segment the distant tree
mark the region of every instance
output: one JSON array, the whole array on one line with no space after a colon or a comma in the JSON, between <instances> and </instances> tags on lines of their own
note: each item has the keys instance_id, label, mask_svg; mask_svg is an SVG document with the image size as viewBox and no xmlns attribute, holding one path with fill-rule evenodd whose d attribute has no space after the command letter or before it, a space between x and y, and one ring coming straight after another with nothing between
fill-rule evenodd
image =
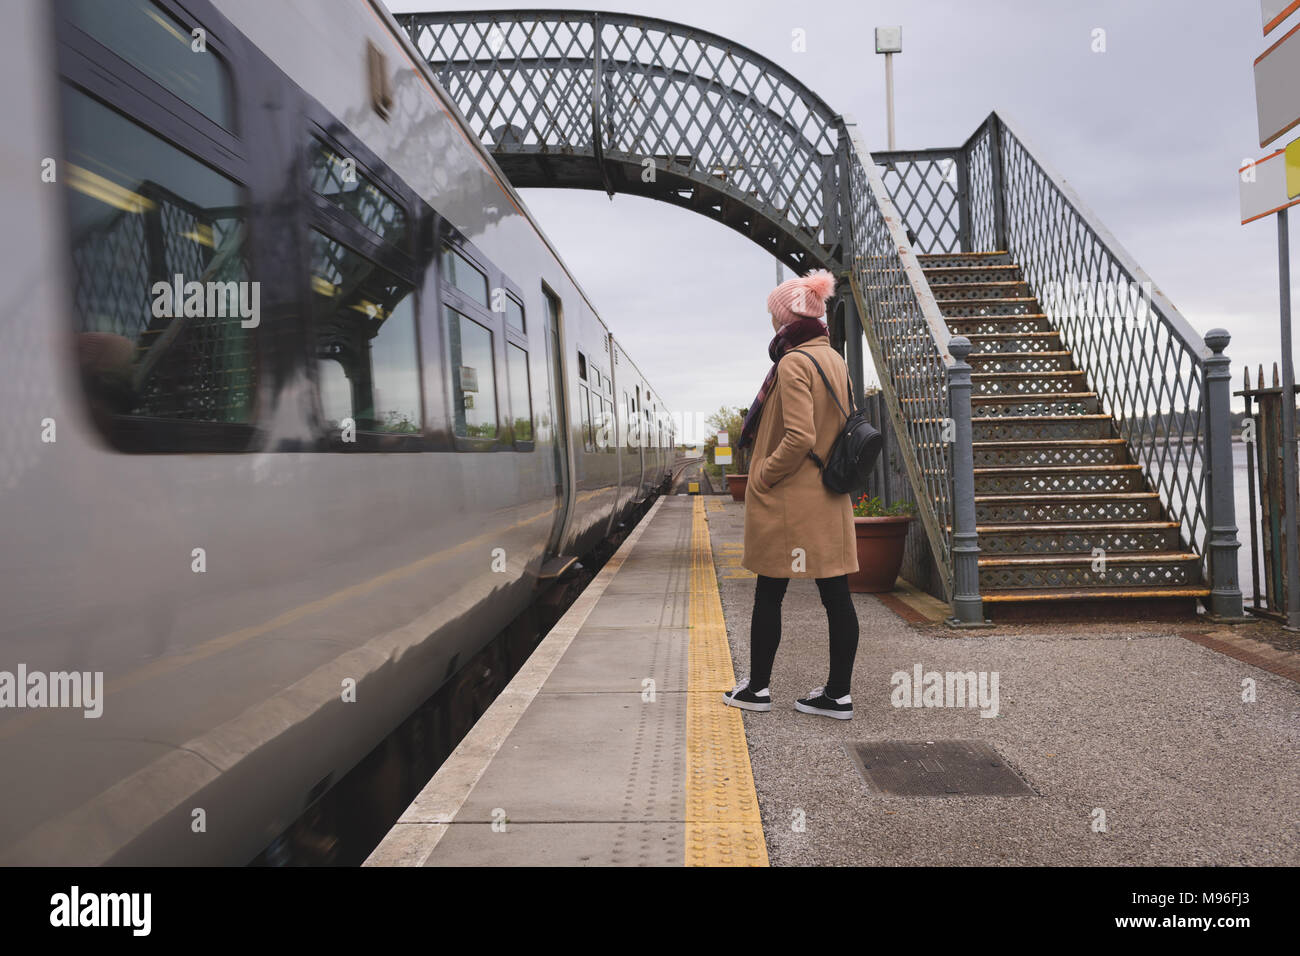
<instances>
[{"instance_id":1,"label":"distant tree","mask_svg":"<svg viewBox=\"0 0 1300 956\"><path fill-rule=\"evenodd\" d=\"M704 450L707 471L714 476L722 476L724 468L713 464L714 453L717 446L717 434L725 430L728 434L733 460L726 472L732 474L745 474L748 463L748 450L740 453L737 448L747 408L734 408L725 405L705 419L711 433L705 442Z\"/></svg>"}]
</instances>

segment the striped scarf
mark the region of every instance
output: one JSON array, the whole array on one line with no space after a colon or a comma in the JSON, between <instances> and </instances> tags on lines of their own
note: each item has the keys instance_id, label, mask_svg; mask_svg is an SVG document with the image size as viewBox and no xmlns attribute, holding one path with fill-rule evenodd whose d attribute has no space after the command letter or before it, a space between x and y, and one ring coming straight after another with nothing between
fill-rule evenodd
<instances>
[{"instance_id":1,"label":"striped scarf","mask_svg":"<svg viewBox=\"0 0 1300 956\"><path fill-rule=\"evenodd\" d=\"M773 363L746 415L737 447L741 449L753 444L759 423L763 404L776 378L777 364L786 352L814 338L828 335L828 327L821 318L805 317L784 325L769 344L768 353Z\"/></svg>"}]
</instances>

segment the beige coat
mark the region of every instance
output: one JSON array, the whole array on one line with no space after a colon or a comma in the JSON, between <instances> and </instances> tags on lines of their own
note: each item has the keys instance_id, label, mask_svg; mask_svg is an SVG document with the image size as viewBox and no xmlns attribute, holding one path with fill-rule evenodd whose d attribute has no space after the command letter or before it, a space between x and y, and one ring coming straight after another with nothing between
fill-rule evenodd
<instances>
[{"instance_id":1,"label":"beige coat","mask_svg":"<svg viewBox=\"0 0 1300 956\"><path fill-rule=\"evenodd\" d=\"M746 491L743 566L760 575L783 578L813 578L834 577L858 570L854 525L850 495L833 493L822 483L820 471L806 453L812 448L824 461L845 420L813 363L796 352L802 350L816 357L844 408L848 409L848 383L846 365L824 335L808 341L781 359L776 380L765 400L753 448Z\"/></svg>"}]
</instances>

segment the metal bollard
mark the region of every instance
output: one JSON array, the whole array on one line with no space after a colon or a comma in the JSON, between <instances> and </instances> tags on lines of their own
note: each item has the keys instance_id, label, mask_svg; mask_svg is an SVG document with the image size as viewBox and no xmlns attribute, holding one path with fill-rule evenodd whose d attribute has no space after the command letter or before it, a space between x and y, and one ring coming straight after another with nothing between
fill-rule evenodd
<instances>
[{"instance_id":1,"label":"metal bollard","mask_svg":"<svg viewBox=\"0 0 1300 956\"><path fill-rule=\"evenodd\" d=\"M972 347L966 336L953 336L948 343L948 349L956 361L948 370L949 413L954 423L952 456L953 496L953 519L952 552L953 558L952 623L959 625L980 625L984 623L983 605L979 589L979 548L974 497L973 432L971 418L971 367L966 361Z\"/></svg>"},{"instance_id":2,"label":"metal bollard","mask_svg":"<svg viewBox=\"0 0 1300 956\"><path fill-rule=\"evenodd\" d=\"M1210 611L1217 616L1229 619L1243 618L1243 599L1238 580L1237 555L1240 546L1235 518L1234 475L1231 440L1230 387L1230 360L1223 352L1230 340L1230 334L1224 329L1214 329L1205 334L1204 340L1212 354L1204 360L1207 445L1210 483L1208 509L1210 532L1208 547L1211 582Z\"/></svg>"}]
</instances>

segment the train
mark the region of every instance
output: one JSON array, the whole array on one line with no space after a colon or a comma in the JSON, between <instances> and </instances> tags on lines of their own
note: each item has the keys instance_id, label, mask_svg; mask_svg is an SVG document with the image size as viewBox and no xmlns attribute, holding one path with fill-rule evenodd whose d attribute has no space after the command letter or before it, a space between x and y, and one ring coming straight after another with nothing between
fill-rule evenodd
<instances>
[{"instance_id":1,"label":"train","mask_svg":"<svg viewBox=\"0 0 1300 956\"><path fill-rule=\"evenodd\" d=\"M384 5L369 0L63 0L6 7L3 118L3 330L0 377L0 864L247 864L537 598L539 590L601 547L666 485L677 439L672 416Z\"/></svg>"}]
</instances>

